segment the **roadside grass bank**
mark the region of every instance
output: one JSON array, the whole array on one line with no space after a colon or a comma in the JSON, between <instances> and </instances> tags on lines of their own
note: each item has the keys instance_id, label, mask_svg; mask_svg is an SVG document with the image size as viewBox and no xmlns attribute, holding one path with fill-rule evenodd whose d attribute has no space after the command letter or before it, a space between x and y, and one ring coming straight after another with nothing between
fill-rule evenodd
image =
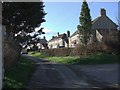
<instances>
[{"instance_id":1,"label":"roadside grass bank","mask_svg":"<svg viewBox=\"0 0 120 90\"><path fill-rule=\"evenodd\" d=\"M34 52L29 52L29 55L34 56L40 58L44 58L51 61L62 64L83 64L81 65L86 64L107 64L120 63L120 60L117 58L120 58L120 55L108 54L101 54L103 53L100 54L87 56L83 56L79 57L75 56L73 58L73 56L59 57L54 56L52 57L45 56L43 55L39 52L36 52L32 53Z\"/></svg>"},{"instance_id":2,"label":"roadside grass bank","mask_svg":"<svg viewBox=\"0 0 120 90\"><path fill-rule=\"evenodd\" d=\"M32 62L28 60L24 57L21 57L20 61L15 65L11 68L6 70L5 69L4 85L3 90L6 90L12 88L10 89L15 88L17 90L19 90L23 88L24 88L24 86L27 82L30 77L31 74L33 70L34 66L33 62Z\"/></svg>"}]
</instances>

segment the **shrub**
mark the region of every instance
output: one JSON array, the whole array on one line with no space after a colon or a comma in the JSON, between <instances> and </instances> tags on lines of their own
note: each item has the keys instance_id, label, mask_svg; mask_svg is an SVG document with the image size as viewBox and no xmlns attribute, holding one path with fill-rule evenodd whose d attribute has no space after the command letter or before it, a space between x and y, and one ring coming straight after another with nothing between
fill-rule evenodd
<instances>
[{"instance_id":1,"label":"shrub","mask_svg":"<svg viewBox=\"0 0 120 90\"><path fill-rule=\"evenodd\" d=\"M10 40L5 40L4 43L4 65L5 69L12 67L15 63L17 63L20 57L20 53L22 48L21 47L21 46L12 39L8 39Z\"/></svg>"},{"instance_id":2,"label":"shrub","mask_svg":"<svg viewBox=\"0 0 120 90\"><path fill-rule=\"evenodd\" d=\"M54 49L50 49L40 50L41 53L46 56L69 56L73 55L73 48L58 48Z\"/></svg>"},{"instance_id":3,"label":"shrub","mask_svg":"<svg viewBox=\"0 0 120 90\"><path fill-rule=\"evenodd\" d=\"M112 32L106 37L105 44L109 47L109 51L110 49L112 53L120 54L120 40L119 42L120 32L118 31L114 31L116 32Z\"/></svg>"},{"instance_id":4,"label":"shrub","mask_svg":"<svg viewBox=\"0 0 120 90\"><path fill-rule=\"evenodd\" d=\"M78 45L74 50L75 55L79 56L83 55L87 56L85 55L93 55L99 53L107 53L108 47L103 43L90 43L92 44L84 45Z\"/></svg>"}]
</instances>

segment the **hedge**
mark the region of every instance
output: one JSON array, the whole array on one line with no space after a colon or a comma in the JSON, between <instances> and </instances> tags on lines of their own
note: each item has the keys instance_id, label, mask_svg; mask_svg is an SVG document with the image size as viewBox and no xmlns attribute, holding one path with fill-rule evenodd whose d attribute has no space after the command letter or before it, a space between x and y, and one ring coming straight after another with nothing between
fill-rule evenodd
<instances>
[{"instance_id":1,"label":"hedge","mask_svg":"<svg viewBox=\"0 0 120 90\"><path fill-rule=\"evenodd\" d=\"M118 51L119 53L119 48L115 47L117 48L112 48L111 46L104 43L93 43L86 46L82 45L80 45L75 48L63 48L49 49L40 50L40 53L46 56L83 56L86 55L84 56L89 55L93 55L101 53L114 54L119 54Z\"/></svg>"}]
</instances>

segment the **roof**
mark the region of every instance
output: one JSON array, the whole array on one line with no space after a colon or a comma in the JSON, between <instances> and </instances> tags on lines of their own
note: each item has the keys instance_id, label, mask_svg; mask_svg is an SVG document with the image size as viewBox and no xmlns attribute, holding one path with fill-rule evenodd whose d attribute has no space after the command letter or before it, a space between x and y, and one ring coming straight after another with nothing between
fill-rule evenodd
<instances>
[{"instance_id":1,"label":"roof","mask_svg":"<svg viewBox=\"0 0 120 90\"><path fill-rule=\"evenodd\" d=\"M105 15L103 15L98 17L92 21L92 29L117 29L118 26L107 16Z\"/></svg>"},{"instance_id":2,"label":"roof","mask_svg":"<svg viewBox=\"0 0 120 90\"><path fill-rule=\"evenodd\" d=\"M47 42L47 40L45 39L41 39L38 41L42 44L46 44Z\"/></svg>"},{"instance_id":3,"label":"roof","mask_svg":"<svg viewBox=\"0 0 120 90\"><path fill-rule=\"evenodd\" d=\"M93 20L92 23L93 24L100 19L100 16L99 16Z\"/></svg>"},{"instance_id":4,"label":"roof","mask_svg":"<svg viewBox=\"0 0 120 90\"><path fill-rule=\"evenodd\" d=\"M56 36L48 41L49 42L54 40L62 38L60 39L64 39L67 35L65 33L63 34L58 35L60 36Z\"/></svg>"},{"instance_id":5,"label":"roof","mask_svg":"<svg viewBox=\"0 0 120 90\"><path fill-rule=\"evenodd\" d=\"M118 26L107 16L105 15L101 16L99 16L92 21L92 29L117 29ZM71 37L77 34L78 32L78 30L74 32L70 37Z\"/></svg>"},{"instance_id":6,"label":"roof","mask_svg":"<svg viewBox=\"0 0 120 90\"><path fill-rule=\"evenodd\" d=\"M69 37L72 37L79 33L79 31L77 30Z\"/></svg>"}]
</instances>

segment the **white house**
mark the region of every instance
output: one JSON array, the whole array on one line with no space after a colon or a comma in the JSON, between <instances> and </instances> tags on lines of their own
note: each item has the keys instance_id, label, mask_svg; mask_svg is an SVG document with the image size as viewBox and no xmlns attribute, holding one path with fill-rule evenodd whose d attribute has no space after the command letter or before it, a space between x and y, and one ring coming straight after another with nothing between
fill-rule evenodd
<instances>
[{"instance_id":1,"label":"white house","mask_svg":"<svg viewBox=\"0 0 120 90\"><path fill-rule=\"evenodd\" d=\"M59 34L59 31L57 36L53 36L52 39L51 38L48 42L48 48L50 49L55 48L59 48L68 47L69 46L69 42L68 38L70 37L70 32L68 30L66 35L65 33L63 34Z\"/></svg>"}]
</instances>

